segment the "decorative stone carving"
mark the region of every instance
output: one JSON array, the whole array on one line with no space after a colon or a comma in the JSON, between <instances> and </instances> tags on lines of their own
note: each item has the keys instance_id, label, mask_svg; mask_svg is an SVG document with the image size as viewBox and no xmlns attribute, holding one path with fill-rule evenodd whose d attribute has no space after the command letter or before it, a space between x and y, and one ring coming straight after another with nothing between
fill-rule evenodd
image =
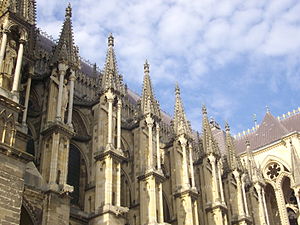
<instances>
[{"instance_id":1,"label":"decorative stone carving","mask_svg":"<svg viewBox=\"0 0 300 225\"><path fill-rule=\"evenodd\" d=\"M277 163L272 163L268 166L267 167L267 173L266 171L267 176L271 179L274 179L278 177L281 171L281 168L279 164Z\"/></svg>"}]
</instances>

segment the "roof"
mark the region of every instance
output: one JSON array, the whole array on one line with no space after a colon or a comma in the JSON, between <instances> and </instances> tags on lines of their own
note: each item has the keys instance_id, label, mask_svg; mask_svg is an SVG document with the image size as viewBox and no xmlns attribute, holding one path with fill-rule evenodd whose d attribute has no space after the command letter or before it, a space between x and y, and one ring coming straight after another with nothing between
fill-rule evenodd
<instances>
[{"instance_id":1,"label":"roof","mask_svg":"<svg viewBox=\"0 0 300 225\"><path fill-rule=\"evenodd\" d=\"M253 132L237 138L235 140L235 145L238 153L246 152L246 143L247 139L250 143L251 149L252 151L272 143L279 140L284 136L294 131L300 131L300 116L299 112L292 115L288 117L284 117L280 119L275 118L270 112L267 112L263 120L256 130Z\"/></svg>"}]
</instances>

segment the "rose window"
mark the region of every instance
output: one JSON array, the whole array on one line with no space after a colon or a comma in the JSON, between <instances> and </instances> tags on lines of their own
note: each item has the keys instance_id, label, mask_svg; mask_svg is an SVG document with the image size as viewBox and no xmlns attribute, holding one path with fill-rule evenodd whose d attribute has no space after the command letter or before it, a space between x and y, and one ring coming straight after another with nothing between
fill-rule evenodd
<instances>
[{"instance_id":1,"label":"rose window","mask_svg":"<svg viewBox=\"0 0 300 225\"><path fill-rule=\"evenodd\" d=\"M276 178L279 174L281 170L281 168L277 163L274 163L270 164L267 168L267 172L266 174L270 177L268 178L272 179Z\"/></svg>"}]
</instances>

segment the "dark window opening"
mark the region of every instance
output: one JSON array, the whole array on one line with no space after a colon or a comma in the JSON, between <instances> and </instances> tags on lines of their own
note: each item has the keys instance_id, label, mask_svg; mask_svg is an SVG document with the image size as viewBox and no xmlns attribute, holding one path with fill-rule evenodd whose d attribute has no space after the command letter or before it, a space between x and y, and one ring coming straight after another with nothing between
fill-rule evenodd
<instances>
[{"instance_id":1,"label":"dark window opening","mask_svg":"<svg viewBox=\"0 0 300 225\"><path fill-rule=\"evenodd\" d=\"M69 154L68 170L67 183L72 186L74 187L74 191L69 195L72 197L71 202L71 204L79 205L79 201L80 177L80 152L74 145L70 145Z\"/></svg>"}]
</instances>

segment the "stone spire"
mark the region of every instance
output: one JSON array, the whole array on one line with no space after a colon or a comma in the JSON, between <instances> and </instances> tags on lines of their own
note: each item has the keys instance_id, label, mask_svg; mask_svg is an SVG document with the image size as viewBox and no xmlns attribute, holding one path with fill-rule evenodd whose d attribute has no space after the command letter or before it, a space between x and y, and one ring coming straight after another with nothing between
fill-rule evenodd
<instances>
[{"instance_id":1,"label":"stone spire","mask_svg":"<svg viewBox=\"0 0 300 225\"><path fill-rule=\"evenodd\" d=\"M254 159L253 153L252 152L250 148L250 143L247 139L246 141L246 145L247 163L247 169L250 177L252 181L252 182L257 183L257 182L263 184L264 184L264 180L263 175L261 170L257 165Z\"/></svg>"},{"instance_id":2,"label":"stone spire","mask_svg":"<svg viewBox=\"0 0 300 225\"><path fill-rule=\"evenodd\" d=\"M186 118L186 116L182 102L180 94L180 90L178 84L176 84L175 91L175 101L174 120L174 130L176 135L180 135L184 134L190 136L191 134L191 129L189 121Z\"/></svg>"},{"instance_id":3,"label":"stone spire","mask_svg":"<svg viewBox=\"0 0 300 225\"><path fill-rule=\"evenodd\" d=\"M72 16L72 9L70 3L66 9L65 18L60 36L59 40L56 46L55 45L54 53L52 59L52 64L59 63L63 63L74 69L78 69L80 67L80 63L78 55L78 48L74 45L73 31L71 18Z\"/></svg>"},{"instance_id":4,"label":"stone spire","mask_svg":"<svg viewBox=\"0 0 300 225\"><path fill-rule=\"evenodd\" d=\"M108 49L107 51L105 64L103 78L102 76L101 91L105 92L110 89L111 90L119 94L124 95L125 93L125 87L123 83L123 79L121 75L120 76L117 69L117 65L116 58L114 48L114 38L112 34L110 34L108 38Z\"/></svg>"},{"instance_id":5,"label":"stone spire","mask_svg":"<svg viewBox=\"0 0 300 225\"><path fill-rule=\"evenodd\" d=\"M220 155L220 151L213 136L210 125L207 115L207 110L205 105L203 105L202 108L202 134L204 153L207 154L213 154L219 157Z\"/></svg>"},{"instance_id":6,"label":"stone spire","mask_svg":"<svg viewBox=\"0 0 300 225\"><path fill-rule=\"evenodd\" d=\"M149 65L147 61L147 59L144 65L144 74L143 87L141 101L141 108L142 112L144 115L149 114L151 114L159 118L160 116L159 102L155 99L153 91L150 77L149 72Z\"/></svg>"},{"instance_id":7,"label":"stone spire","mask_svg":"<svg viewBox=\"0 0 300 225\"><path fill-rule=\"evenodd\" d=\"M235 148L233 144L232 137L231 137L229 124L226 121L225 127L226 135L225 133L226 139L227 155L228 165L230 169L234 170L238 168L238 164L237 159Z\"/></svg>"},{"instance_id":8,"label":"stone spire","mask_svg":"<svg viewBox=\"0 0 300 225\"><path fill-rule=\"evenodd\" d=\"M295 187L300 186L300 160L296 150L290 139L291 155L291 164L292 174L294 179L295 185Z\"/></svg>"}]
</instances>

